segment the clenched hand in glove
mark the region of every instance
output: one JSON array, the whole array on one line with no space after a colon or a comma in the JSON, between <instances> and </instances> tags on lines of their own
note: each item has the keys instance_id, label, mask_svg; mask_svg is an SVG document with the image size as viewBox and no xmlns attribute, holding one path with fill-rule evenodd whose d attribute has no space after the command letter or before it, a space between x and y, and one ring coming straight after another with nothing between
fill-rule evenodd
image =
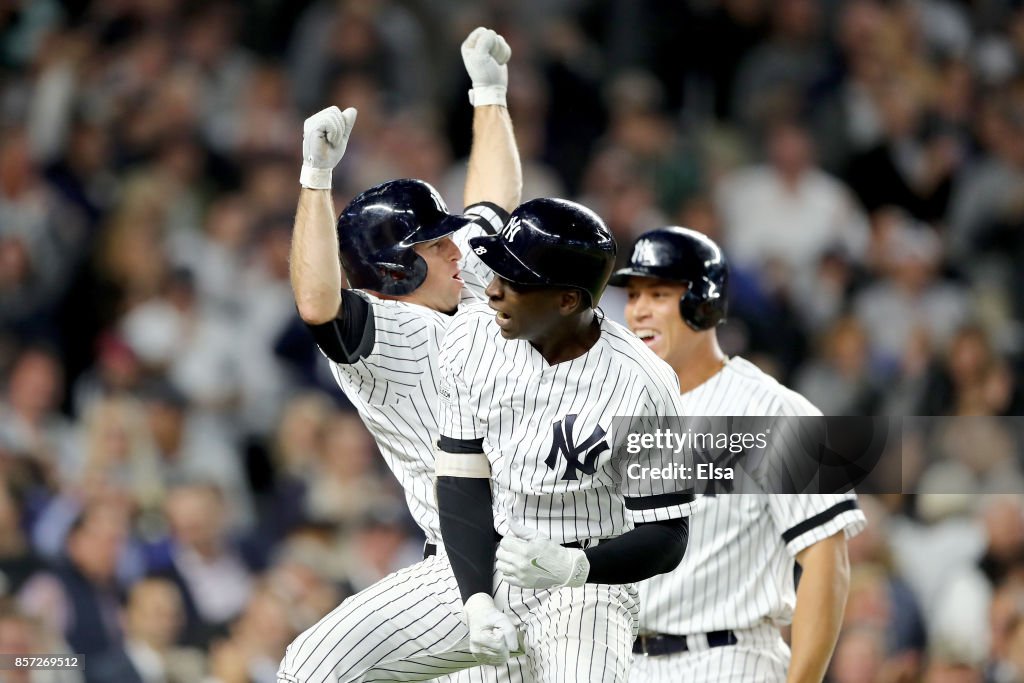
<instances>
[{"instance_id":1,"label":"clenched hand in glove","mask_svg":"<svg viewBox=\"0 0 1024 683\"><path fill-rule=\"evenodd\" d=\"M511 526L512 532L501 540L496 552L496 566L507 583L524 588L539 589L558 587L579 587L585 583L590 570L589 560L583 550L563 547L538 531L513 522Z\"/></svg>"},{"instance_id":2,"label":"clenched hand in glove","mask_svg":"<svg viewBox=\"0 0 1024 683\"><path fill-rule=\"evenodd\" d=\"M511 55L511 50L504 38L493 30L478 26L466 39L460 48L466 70L472 81L473 88L469 93L470 102L475 106L494 105L505 106L508 77L507 63Z\"/></svg>"},{"instance_id":3,"label":"clenched hand in glove","mask_svg":"<svg viewBox=\"0 0 1024 683\"><path fill-rule=\"evenodd\" d=\"M510 618L498 609L490 595L482 592L473 595L465 602L463 612L470 631L470 651L481 664L498 665L504 664L519 649L518 635Z\"/></svg>"},{"instance_id":4,"label":"clenched hand in glove","mask_svg":"<svg viewBox=\"0 0 1024 683\"><path fill-rule=\"evenodd\" d=\"M335 106L331 106L306 119L303 126L303 161L300 177L300 184L304 187L314 189L330 189L333 169L344 155L357 115L356 109L350 107L342 111Z\"/></svg>"}]
</instances>

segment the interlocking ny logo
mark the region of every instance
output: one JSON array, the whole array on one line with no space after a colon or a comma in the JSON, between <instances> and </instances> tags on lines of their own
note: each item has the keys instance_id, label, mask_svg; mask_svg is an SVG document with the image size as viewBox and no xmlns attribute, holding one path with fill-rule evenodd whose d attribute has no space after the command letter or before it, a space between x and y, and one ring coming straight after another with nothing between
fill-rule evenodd
<instances>
[{"instance_id":1,"label":"interlocking ny logo","mask_svg":"<svg viewBox=\"0 0 1024 683\"><path fill-rule=\"evenodd\" d=\"M551 450L544 463L551 469L555 469L559 453L565 457L567 464L566 470L560 479L565 480L578 480L577 471L590 475L595 474L597 461L602 452L611 449L605 439L606 431L598 424L588 438L579 444L574 443L573 429L578 414L569 414L562 420L553 423L553 441ZM580 458L581 454L585 454L581 463Z\"/></svg>"},{"instance_id":2,"label":"interlocking ny logo","mask_svg":"<svg viewBox=\"0 0 1024 683\"><path fill-rule=\"evenodd\" d=\"M638 242L634 248L632 260L636 265L651 265L657 263L657 255L655 245L649 240L644 239Z\"/></svg>"},{"instance_id":3,"label":"interlocking ny logo","mask_svg":"<svg viewBox=\"0 0 1024 683\"><path fill-rule=\"evenodd\" d=\"M507 241L511 242L522 228L520 218L518 217L513 217L506 226L502 229L501 234Z\"/></svg>"}]
</instances>

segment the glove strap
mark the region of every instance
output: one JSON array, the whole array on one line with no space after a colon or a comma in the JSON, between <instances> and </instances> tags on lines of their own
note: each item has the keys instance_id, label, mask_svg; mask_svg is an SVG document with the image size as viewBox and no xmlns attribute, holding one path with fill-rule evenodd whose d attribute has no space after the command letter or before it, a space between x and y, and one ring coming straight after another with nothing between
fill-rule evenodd
<instances>
[{"instance_id":1,"label":"glove strap","mask_svg":"<svg viewBox=\"0 0 1024 683\"><path fill-rule=\"evenodd\" d=\"M565 587L577 588L584 585L589 574L590 568L590 563L584 551L577 549L574 553L573 563L569 577L563 585Z\"/></svg>"},{"instance_id":2,"label":"glove strap","mask_svg":"<svg viewBox=\"0 0 1024 683\"><path fill-rule=\"evenodd\" d=\"M307 188L314 189L331 189L332 185L332 175L333 169L316 168L307 164L303 164L300 173L300 185Z\"/></svg>"},{"instance_id":3,"label":"glove strap","mask_svg":"<svg viewBox=\"0 0 1024 683\"><path fill-rule=\"evenodd\" d=\"M506 101L506 86L498 85L476 87L469 91L469 100L474 107L492 105L507 106Z\"/></svg>"}]
</instances>

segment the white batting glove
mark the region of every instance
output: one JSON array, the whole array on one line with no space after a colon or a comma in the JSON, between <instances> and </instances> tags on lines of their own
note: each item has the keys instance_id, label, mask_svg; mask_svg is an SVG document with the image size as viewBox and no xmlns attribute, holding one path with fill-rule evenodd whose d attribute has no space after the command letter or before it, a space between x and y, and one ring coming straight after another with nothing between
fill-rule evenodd
<instances>
[{"instance_id":1,"label":"white batting glove","mask_svg":"<svg viewBox=\"0 0 1024 683\"><path fill-rule=\"evenodd\" d=\"M512 654L519 648L518 636L511 619L496 607L492 597L485 593L478 593L473 595L465 602L463 610L470 633L470 650L476 660L482 664L499 665L506 663Z\"/></svg>"},{"instance_id":2,"label":"white batting glove","mask_svg":"<svg viewBox=\"0 0 1024 683\"><path fill-rule=\"evenodd\" d=\"M300 184L304 187L315 189L331 189L332 172L343 156L357 116L357 110L351 107L341 112L336 106L331 106L306 119L303 126L303 163L300 175Z\"/></svg>"},{"instance_id":3,"label":"white batting glove","mask_svg":"<svg viewBox=\"0 0 1024 683\"><path fill-rule=\"evenodd\" d=\"M558 587L580 587L585 583L590 571L590 564L584 551L561 546L537 531L512 522L510 526L513 532L501 540L496 552L496 566L507 583L524 588L539 589Z\"/></svg>"},{"instance_id":4,"label":"white batting glove","mask_svg":"<svg viewBox=\"0 0 1024 683\"><path fill-rule=\"evenodd\" d=\"M461 46L461 52L466 70L472 81L473 89L469 91L469 98L472 106L497 105L506 106L506 96L508 77L507 63L511 55L511 50L504 38L493 30L482 27L478 27L471 32Z\"/></svg>"}]
</instances>

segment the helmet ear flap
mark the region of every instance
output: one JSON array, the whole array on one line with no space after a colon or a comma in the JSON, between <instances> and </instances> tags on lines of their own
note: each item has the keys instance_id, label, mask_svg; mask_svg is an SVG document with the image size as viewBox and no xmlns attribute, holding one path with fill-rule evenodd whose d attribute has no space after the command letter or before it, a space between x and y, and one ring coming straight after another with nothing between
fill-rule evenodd
<instances>
[{"instance_id":1,"label":"helmet ear flap","mask_svg":"<svg viewBox=\"0 0 1024 683\"><path fill-rule=\"evenodd\" d=\"M707 329L700 311L700 300L688 289L680 299L679 308L681 317L688 327L698 332Z\"/></svg>"},{"instance_id":2,"label":"helmet ear flap","mask_svg":"<svg viewBox=\"0 0 1024 683\"><path fill-rule=\"evenodd\" d=\"M389 296L403 296L411 293L425 281L427 272L427 263L412 248L397 250L392 250L388 257L377 262L380 282L380 293Z\"/></svg>"},{"instance_id":3,"label":"helmet ear flap","mask_svg":"<svg viewBox=\"0 0 1024 683\"><path fill-rule=\"evenodd\" d=\"M727 303L722 297L722 292L717 290L712 283L703 278L703 280L692 283L680 299L680 313L684 321L692 329L696 331L702 331L713 328L725 320L727 311Z\"/></svg>"}]
</instances>

